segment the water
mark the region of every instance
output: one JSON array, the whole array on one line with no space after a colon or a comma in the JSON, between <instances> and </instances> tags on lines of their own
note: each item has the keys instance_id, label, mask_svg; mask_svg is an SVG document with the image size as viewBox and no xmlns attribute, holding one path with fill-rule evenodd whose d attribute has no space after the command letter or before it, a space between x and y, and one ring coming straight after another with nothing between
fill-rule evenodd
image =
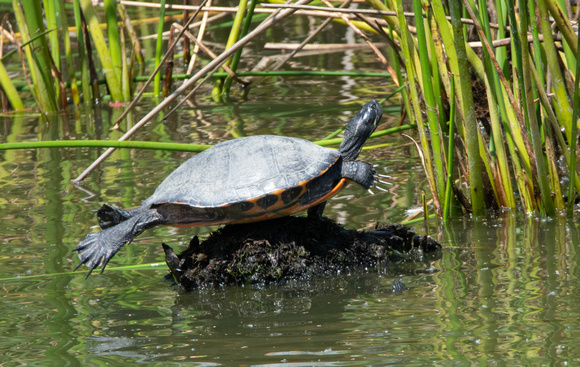
<instances>
[{"instance_id":1,"label":"water","mask_svg":"<svg viewBox=\"0 0 580 367\"><path fill-rule=\"evenodd\" d=\"M427 231L444 245L441 258L416 264L401 264L380 275L372 269L265 287L246 286L183 292L164 279L167 272L160 245L164 241L180 251L193 234L207 234L212 228L178 229L167 227L148 230L114 257L104 275L96 274L84 281L85 271L71 273L78 260L71 250L97 223L93 212L104 201L128 207L138 205L168 173L191 154L147 151L118 151L77 189L70 182L99 154L95 149L9 150L1 153L0 242L1 327L0 360L7 365L93 365L129 363L212 366L253 365L501 365L575 365L579 362L580 304L577 224L512 215L476 222L463 217L442 228L435 222L415 225L418 234ZM232 131L248 135L273 132L316 139L344 124L350 114L332 107L317 111L318 101L300 107L292 99L286 105L247 103L213 108L208 104L199 110L185 110L167 125L149 124L138 138L151 140L214 143L231 137ZM405 209L419 204L421 191L427 189L418 158L404 137L388 137L379 142L392 142L394 146L363 152L363 157L396 179L389 192L372 195L352 184L328 205L325 214L352 228L370 228L377 222L400 222L406 215ZM47 124L33 117L5 119L0 130L2 141L68 138L116 137L120 132L108 130L115 111L104 108L101 121L88 116L80 123L57 120ZM398 295L392 292L393 279L399 279L409 288ZM119 270L123 265L160 264L129 270Z\"/></svg>"},{"instance_id":2,"label":"water","mask_svg":"<svg viewBox=\"0 0 580 367\"><path fill-rule=\"evenodd\" d=\"M193 234L206 235L214 228L179 229L162 226L145 232L113 258L105 273L85 279L86 269L71 273L79 260L71 250L97 223L94 211L104 202L126 207L138 206L173 169L190 157L191 153L118 150L77 188L70 183L103 151L98 149L8 150L0 153L0 297L3 309L0 315L0 364L5 365L118 365L125 362L164 366L307 365L325 366L348 365L577 365L580 361L580 291L577 223L558 220L544 221L513 214L478 222L463 217L442 228L436 221L413 226L419 234L429 233L445 246L440 258L419 263L400 264L380 273L370 269L284 284L208 289L185 293L164 279L167 272L160 243L164 242L181 252ZM344 125L364 101L389 94L392 88L384 79L279 78L254 85L248 99L229 105L217 105L199 97L197 108L185 108L162 124L154 120L135 136L135 140L212 144L243 135L278 134L317 140ZM407 217L407 209L420 207L421 192L429 192L415 148L408 139L399 136L382 138L367 145L389 143L393 146L363 152L361 157L395 179L386 193L375 190L375 196L352 184L329 202L324 213L349 228L372 229L376 222L399 222ZM118 139L130 126L110 129L120 112L104 105L99 109L82 109L79 118L54 118L48 123L33 115L3 117L0 126L0 142L70 139ZM301 68L382 71L368 51L349 51L344 54L300 59ZM288 32L271 32L268 41L301 41L301 35L312 25L288 23ZM320 42L343 42L344 29L334 25ZM128 120L131 126L155 104L145 100ZM400 117L387 112L383 119L386 127L396 126ZM400 279L408 288L398 295L391 290L394 279ZM128 269L123 266L154 264ZM347 42L355 38L347 31Z\"/></svg>"}]
</instances>

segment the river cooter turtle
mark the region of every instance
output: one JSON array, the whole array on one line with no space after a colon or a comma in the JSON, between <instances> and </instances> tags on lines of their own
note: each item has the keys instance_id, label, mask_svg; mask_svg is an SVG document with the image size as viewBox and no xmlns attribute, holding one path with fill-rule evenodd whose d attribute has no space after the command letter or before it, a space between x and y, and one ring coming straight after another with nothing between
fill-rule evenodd
<instances>
[{"instance_id":1,"label":"river cooter turtle","mask_svg":"<svg viewBox=\"0 0 580 367\"><path fill-rule=\"evenodd\" d=\"M160 225L186 227L255 222L286 216L308 209L310 215L320 215L327 200L352 181L367 189L374 186L379 176L369 163L356 160L365 142L377 126L382 115L382 107L373 99L365 105L346 126L343 141L338 150L321 147L305 139L267 135L245 137L223 142L192 157L171 173L139 207L125 210L105 204L96 212L101 231L88 234L75 248L81 261L75 269L84 264L90 269L88 276L96 268L102 265L102 272L110 260L122 247L145 230Z\"/></svg>"}]
</instances>

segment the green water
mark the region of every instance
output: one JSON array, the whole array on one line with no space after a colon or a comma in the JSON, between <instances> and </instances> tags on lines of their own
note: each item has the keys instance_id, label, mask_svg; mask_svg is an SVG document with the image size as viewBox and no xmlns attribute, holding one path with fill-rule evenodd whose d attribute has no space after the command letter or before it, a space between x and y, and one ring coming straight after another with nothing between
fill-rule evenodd
<instances>
[{"instance_id":1,"label":"green water","mask_svg":"<svg viewBox=\"0 0 580 367\"><path fill-rule=\"evenodd\" d=\"M100 150L84 148L6 151L0 153L0 292L3 311L0 315L0 362L4 365L98 365L128 363L213 366L258 365L406 365L575 365L580 362L580 290L577 223L509 215L476 223L463 217L442 228L435 222L414 226L419 235L427 231L445 246L440 259L399 265L379 273L369 268L303 282L258 287L230 287L184 293L166 281L161 241L181 251L193 234L207 234L211 229L155 228L144 233L114 257L105 273L85 279L85 270L71 273L78 260L72 249L97 223L94 212L103 201L126 207L139 205L166 175L192 154L119 150L77 188L70 182L100 154ZM274 133L317 139L343 125L360 105L354 104L350 112L338 108L339 102L320 107L322 101L289 98L283 103L250 100L236 105L213 107L212 103L185 110L166 124L150 123L136 139L203 143L215 143L234 136ZM362 152L362 158L379 166L379 170L395 178L387 193L370 194L353 184L329 202L325 214L351 228L372 228L375 222L398 222L406 217L406 209L418 206L421 190L428 190L415 150L403 137L388 137L368 144L393 143L391 147ZM122 133L109 127L117 112L104 107L99 114L89 110L80 121L56 119L47 124L35 117L5 118L0 126L1 142L52 139L117 138ZM408 289L397 295L391 291L394 278L403 281ZM117 270L123 266L153 263L162 265L134 270ZM388 127L398 119L385 116Z\"/></svg>"}]
</instances>

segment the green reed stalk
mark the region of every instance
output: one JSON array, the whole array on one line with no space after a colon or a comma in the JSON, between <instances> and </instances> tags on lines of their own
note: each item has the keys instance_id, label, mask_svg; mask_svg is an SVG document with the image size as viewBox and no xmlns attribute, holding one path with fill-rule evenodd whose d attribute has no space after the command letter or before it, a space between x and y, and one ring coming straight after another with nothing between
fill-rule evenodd
<instances>
[{"instance_id":1,"label":"green reed stalk","mask_svg":"<svg viewBox=\"0 0 580 367\"><path fill-rule=\"evenodd\" d=\"M429 9L425 23L426 24L425 31L428 48L428 55L430 60L431 74L435 101L437 108L437 115L439 127L439 131L447 127L447 120L445 112L444 99L444 90L442 84L438 58L436 57L437 51L436 42L440 42L440 39L436 39L433 35L439 36L431 9ZM441 145L444 145L444 141L440 134ZM447 67L443 70L447 73ZM435 33L431 33L434 28Z\"/></svg>"},{"instance_id":2,"label":"green reed stalk","mask_svg":"<svg viewBox=\"0 0 580 367\"><path fill-rule=\"evenodd\" d=\"M542 141L539 130L538 123L536 119L534 99L532 93L532 84L530 74L530 57L527 39L528 25L528 20L527 7L520 7L520 31L519 36L520 40L522 69L523 80L522 96L524 100L524 111L527 115L532 145L534 151L536 167L538 175L538 182L541 195L542 209L540 210L549 216L554 216L556 213L556 208L552 199L551 192L552 189L548 180L550 176L546 164L543 152ZM552 181L558 183L557 179ZM519 35L512 35L517 38Z\"/></svg>"},{"instance_id":3,"label":"green reed stalk","mask_svg":"<svg viewBox=\"0 0 580 367\"><path fill-rule=\"evenodd\" d=\"M568 96L565 84L565 80L560 69L558 52L553 41L552 36L553 32L551 28L551 24L548 18L548 13L545 0L537 0L541 28L544 40L543 44L545 51L545 55L552 80L552 88L555 95L552 101L556 106L555 110L560 125L564 128L566 137L569 143L571 141L572 121L572 111L568 100Z\"/></svg>"},{"instance_id":4,"label":"green reed stalk","mask_svg":"<svg viewBox=\"0 0 580 367\"><path fill-rule=\"evenodd\" d=\"M448 220L450 215L453 192L453 167L454 169L453 161L455 142L454 144L455 128L455 113L456 107L455 103L450 103L450 117L448 122L449 126L449 135L447 158L447 179L444 199L443 220L444 222ZM455 91L454 78L450 78L450 92L450 101L455 101Z\"/></svg>"},{"instance_id":5,"label":"green reed stalk","mask_svg":"<svg viewBox=\"0 0 580 367\"><path fill-rule=\"evenodd\" d=\"M396 72L396 76L397 80L394 82L399 86L400 92L402 102L406 111L411 110L409 97L405 85L405 78L401 67L400 60L398 53L398 50L390 46L387 50L387 55L390 55L391 63ZM393 44L395 43L392 28L389 24L389 32L388 34Z\"/></svg>"},{"instance_id":6,"label":"green reed stalk","mask_svg":"<svg viewBox=\"0 0 580 367\"><path fill-rule=\"evenodd\" d=\"M101 65L104 71L107 82L113 101L123 102L124 100L119 80L118 80L108 47L102 32L99 22L92 4L91 0L79 0L86 21L93 41L98 54Z\"/></svg>"},{"instance_id":7,"label":"green reed stalk","mask_svg":"<svg viewBox=\"0 0 580 367\"><path fill-rule=\"evenodd\" d=\"M420 64L423 81L423 94L425 99L427 118L431 140L431 146L433 155L434 171L437 194L440 200L444 198L445 194L445 170L443 166L444 153L441 147L440 126L437 115L437 106L434 95L432 80L432 72L426 38L421 4L421 0L413 0L413 6L415 17L415 24L417 32L417 40Z\"/></svg>"},{"instance_id":8,"label":"green reed stalk","mask_svg":"<svg viewBox=\"0 0 580 367\"><path fill-rule=\"evenodd\" d=\"M495 68L490 54L486 47L483 50L483 64L485 72L484 80L485 82L489 108L492 133L489 144L489 148L484 145L483 138L480 133L480 139L484 149L489 149L490 159L484 159L485 166L497 201L499 206L511 208L515 207L515 199L512 191L511 180L509 173L508 164L504 149L503 134L500 122L497 101L504 102L498 96L501 92L498 74ZM478 0L478 8L473 1L468 1L473 9L479 8L478 19L482 28L483 36L489 43L492 38L486 3L482 0ZM491 50L491 54L496 54L494 49L490 42ZM504 108L503 102L499 108Z\"/></svg>"},{"instance_id":9,"label":"green reed stalk","mask_svg":"<svg viewBox=\"0 0 580 367\"><path fill-rule=\"evenodd\" d=\"M251 25L255 7L257 3L257 0L251 0L245 19L242 31L240 37L244 37L248 32ZM229 74L226 78L222 91L222 99L228 99L233 79ZM243 49L241 48L235 53L229 66L232 71L235 72L237 71L237 67L241 57Z\"/></svg>"},{"instance_id":10,"label":"green reed stalk","mask_svg":"<svg viewBox=\"0 0 580 367\"><path fill-rule=\"evenodd\" d=\"M59 71L61 69L60 54L58 27L56 16L57 10L57 5L55 0L43 0L45 19L46 17L46 24L47 28L50 32L48 34L48 38L50 46L50 53L52 57L54 64ZM58 88L57 91L58 94Z\"/></svg>"},{"instance_id":11,"label":"green reed stalk","mask_svg":"<svg viewBox=\"0 0 580 367\"><path fill-rule=\"evenodd\" d=\"M501 187L500 194L503 200L499 200L500 205L509 208L516 208L516 202L513 190L511 177L509 171L509 166L504 144L504 134L500 118L499 106L495 103L498 99L494 91L499 90L499 86L495 89L490 86L489 82L489 78L486 78L486 89L488 100L492 103L488 103L490 115L492 137L491 138L494 144L494 149L499 176L499 181L501 181Z\"/></svg>"},{"instance_id":12,"label":"green reed stalk","mask_svg":"<svg viewBox=\"0 0 580 367\"><path fill-rule=\"evenodd\" d=\"M232 47L232 45L236 43L240 36L242 24L246 10L247 2L246 0L240 0L237 12L234 19L234 23L231 28L228 40L226 44L226 50ZM223 93L223 87L224 79L219 79L214 83L214 87L211 94L214 101L219 102ZM232 60L231 58L225 62L225 65L230 66ZM219 71L224 71L221 67Z\"/></svg>"},{"instance_id":13,"label":"green reed stalk","mask_svg":"<svg viewBox=\"0 0 580 367\"><path fill-rule=\"evenodd\" d=\"M194 152L200 152L209 149L213 145L195 144L135 141L103 140L60 140L56 141L44 141L22 142L0 143L0 151L5 150L28 149L51 148L73 148L84 147L93 148L97 147L102 148L117 148L136 149L159 150L173 151ZM402 132L403 131L416 128L416 125L403 125L387 129L371 134L371 139ZM326 139L312 142L321 146L328 146L337 145L342 142L342 138Z\"/></svg>"},{"instance_id":14,"label":"green reed stalk","mask_svg":"<svg viewBox=\"0 0 580 367\"><path fill-rule=\"evenodd\" d=\"M102 148L108 148L112 147L117 148L136 149L159 150L173 151L194 152L199 152L211 148L213 145L173 143L133 141L104 140L61 140L57 141L46 141L26 142L4 143L0 143L0 150L28 149L51 148L67 148L86 147L93 148L97 147Z\"/></svg>"},{"instance_id":15,"label":"green reed stalk","mask_svg":"<svg viewBox=\"0 0 580 367\"><path fill-rule=\"evenodd\" d=\"M577 129L577 124L580 106L580 77L580 38L579 36L578 41L576 57L577 61L576 65L573 101L572 126L571 133L569 161L569 177L570 181L568 191L568 197L567 214L569 217L573 217L575 200L576 195L574 191L574 188L578 181L576 170L576 159ZM576 190L580 193L580 190Z\"/></svg>"},{"instance_id":16,"label":"green reed stalk","mask_svg":"<svg viewBox=\"0 0 580 367\"><path fill-rule=\"evenodd\" d=\"M155 58L155 69L159 66L162 57L163 31L164 26L165 6L166 0L161 0L160 4L159 17L159 21L157 30L157 34ZM154 94L156 97L160 95L161 89L160 83L161 77L161 73L157 73L154 78Z\"/></svg>"},{"instance_id":17,"label":"green reed stalk","mask_svg":"<svg viewBox=\"0 0 580 367\"><path fill-rule=\"evenodd\" d=\"M47 29L49 30L48 39L50 47L49 50L49 54L51 58L50 65L60 72L53 74L57 76L54 80L55 98L61 109L67 106L61 102L66 100L66 96L61 96L61 90L58 86L63 80L59 80L61 68L60 50L59 41L59 28L56 17L57 9L57 0L43 0Z\"/></svg>"},{"instance_id":18,"label":"green reed stalk","mask_svg":"<svg viewBox=\"0 0 580 367\"><path fill-rule=\"evenodd\" d=\"M495 0L497 20L498 24L498 29L494 32L496 32L496 39L502 39L506 37L505 28L506 19L507 19L506 7L503 0ZM507 51L506 47L500 47L496 49L496 58L501 69L504 74L508 74L509 61L507 57Z\"/></svg>"},{"instance_id":19,"label":"green reed stalk","mask_svg":"<svg viewBox=\"0 0 580 367\"><path fill-rule=\"evenodd\" d=\"M121 31L120 35L121 49L121 64L122 68L121 72L122 82L122 90L123 96L126 101L130 101L132 98L132 84L131 82L132 66L128 65L127 61L125 37L125 33Z\"/></svg>"},{"instance_id":20,"label":"green reed stalk","mask_svg":"<svg viewBox=\"0 0 580 367\"><path fill-rule=\"evenodd\" d=\"M571 161L571 149L573 141L571 143L569 147L560 129L555 113L552 108L552 104L541 85L541 81L537 71L530 61L530 70L535 83L535 86L539 96L544 112L548 119L551 125L551 130L548 125L545 129L549 131L552 131L555 138L570 170L570 168L575 162ZM578 171L576 173L575 179L571 179L570 184L575 186L577 192L580 192L580 180L577 175Z\"/></svg>"},{"instance_id":21,"label":"green reed stalk","mask_svg":"<svg viewBox=\"0 0 580 367\"><path fill-rule=\"evenodd\" d=\"M24 109L23 103L19 96L17 91L12 82L10 77L7 72L2 62L0 60L0 84L6 95L11 105L14 110L20 110Z\"/></svg>"},{"instance_id":22,"label":"green reed stalk","mask_svg":"<svg viewBox=\"0 0 580 367\"><path fill-rule=\"evenodd\" d=\"M46 40L44 36L35 37L44 32L44 27L41 15L41 6L39 0L31 1L26 1L22 3L22 9L18 0L12 0L13 7L17 23L21 33L21 39L27 59L32 80L34 87L34 95L42 112L48 113L57 111L56 96L52 77L50 73L52 69Z\"/></svg>"},{"instance_id":23,"label":"green reed stalk","mask_svg":"<svg viewBox=\"0 0 580 367\"><path fill-rule=\"evenodd\" d=\"M433 166L431 153L425 125L424 125L418 91L420 87L417 83L418 76L416 74L415 64L411 54L412 44L402 41L409 39L406 20L403 14L403 9L402 0L397 0L397 6L398 20L400 27L400 45L403 52L403 58L406 64L406 69L408 81L408 89L411 100L412 109L408 111L410 121L415 121L417 125L421 143L421 149L424 159L424 164L434 203L437 209L437 215L442 216L440 201L443 197L439 195L438 187L435 181L436 177L433 171Z\"/></svg>"},{"instance_id":24,"label":"green reed stalk","mask_svg":"<svg viewBox=\"0 0 580 367\"><path fill-rule=\"evenodd\" d=\"M566 68L571 71L576 69L576 59L574 53L567 40L564 38L561 42L563 47L566 63ZM558 4L561 9L566 10L566 5L565 0L558 0ZM563 12L562 16L565 20L565 22L568 22L567 12Z\"/></svg>"},{"instance_id":25,"label":"green reed stalk","mask_svg":"<svg viewBox=\"0 0 580 367\"><path fill-rule=\"evenodd\" d=\"M76 69L74 64L69 33L68 30L68 22L67 15L65 7L64 0L58 0L59 14L60 26L62 29L62 37L66 62L67 66L68 76L68 80L70 83L71 93L73 102L77 107L80 103L80 99L77 82L76 81L75 69Z\"/></svg>"},{"instance_id":26,"label":"green reed stalk","mask_svg":"<svg viewBox=\"0 0 580 367\"><path fill-rule=\"evenodd\" d=\"M305 71L280 70L276 71L258 71L240 72L236 74L241 77L275 77L279 76L290 77L340 77L344 76L349 77L370 77L391 78L390 74L377 72L360 72L338 71ZM172 77L175 80L186 80L192 77L193 74L173 74ZM30 90L28 86L22 83L13 83L17 91ZM137 76L131 80L136 83L145 82L151 77L147 76ZM229 75L225 72L216 72L211 75L212 78L224 78ZM101 79L97 81L101 84L106 83L106 79ZM70 87L70 83L65 83L65 85Z\"/></svg>"},{"instance_id":27,"label":"green reed stalk","mask_svg":"<svg viewBox=\"0 0 580 367\"><path fill-rule=\"evenodd\" d=\"M104 4L108 38L108 43L112 64L117 80L122 81L122 60L121 49L118 24L117 19L117 14L116 5L114 0L104 0Z\"/></svg>"},{"instance_id":28,"label":"green reed stalk","mask_svg":"<svg viewBox=\"0 0 580 367\"><path fill-rule=\"evenodd\" d=\"M437 62L437 66L441 80L441 82L447 95L451 94L451 86L450 80L453 79L449 77L450 73L447 64L447 55L443 45L443 40L442 31L438 25L437 20L437 15L433 11L432 7L429 14L433 48L432 53L435 57L431 56ZM449 30L447 26L447 34ZM444 24L447 24L446 19ZM444 111L444 108L440 109Z\"/></svg>"},{"instance_id":29,"label":"green reed stalk","mask_svg":"<svg viewBox=\"0 0 580 367\"><path fill-rule=\"evenodd\" d=\"M566 12L560 5L557 0L538 0L538 8L540 8L540 3L542 3L541 6L548 9L555 22L557 25L559 31L561 32L569 46L573 54L577 54L578 44L578 36L576 32L572 27L570 20L566 17ZM540 12L540 14L540 19L542 16Z\"/></svg>"},{"instance_id":30,"label":"green reed stalk","mask_svg":"<svg viewBox=\"0 0 580 367\"><path fill-rule=\"evenodd\" d=\"M538 22L534 21L530 21L530 27L532 35L533 45L533 59L536 66L537 70L542 71L544 70L540 44L539 37L540 32ZM534 0L528 0L529 14L536 14L536 6ZM541 81L541 88L544 88L545 84L545 77L543 72L539 72L538 75Z\"/></svg>"},{"instance_id":31,"label":"green reed stalk","mask_svg":"<svg viewBox=\"0 0 580 367\"><path fill-rule=\"evenodd\" d=\"M459 91L458 95L460 102L464 120L465 130L465 141L467 150L469 169L469 179L471 199L471 203L474 217L480 217L484 215L485 211L485 202L483 196L483 179L480 164L480 154L477 123L475 118L473 96L471 88L471 79L469 73L469 68L460 18L461 16L461 0L451 0L449 3L449 9L451 17L451 23L453 27L455 49L457 57L458 74L454 76L459 78Z\"/></svg>"},{"instance_id":32,"label":"green reed stalk","mask_svg":"<svg viewBox=\"0 0 580 367\"><path fill-rule=\"evenodd\" d=\"M80 74L81 88L84 99L84 103L89 103L92 99L90 79L88 71L88 65L86 53L86 48L84 40L82 20L81 19L81 12L80 5L79 1L74 1L73 6L75 25L77 37L77 42L78 46L77 48L79 68L80 68Z\"/></svg>"}]
</instances>

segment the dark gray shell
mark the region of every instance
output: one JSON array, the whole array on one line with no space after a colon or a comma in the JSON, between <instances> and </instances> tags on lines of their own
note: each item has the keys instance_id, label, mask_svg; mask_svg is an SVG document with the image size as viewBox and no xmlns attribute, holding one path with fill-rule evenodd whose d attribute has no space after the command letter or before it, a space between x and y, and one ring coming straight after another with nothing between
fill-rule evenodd
<instances>
[{"instance_id":1,"label":"dark gray shell","mask_svg":"<svg viewBox=\"0 0 580 367\"><path fill-rule=\"evenodd\" d=\"M181 203L200 208L212 208L242 202L260 197L275 191L302 185L321 175L327 169L338 162L340 155L339 151L321 147L304 139L262 135L236 139L220 143L209 149L196 155L184 163L174 171L159 185L154 194L143 202L142 207L165 202L174 203Z\"/></svg>"}]
</instances>

